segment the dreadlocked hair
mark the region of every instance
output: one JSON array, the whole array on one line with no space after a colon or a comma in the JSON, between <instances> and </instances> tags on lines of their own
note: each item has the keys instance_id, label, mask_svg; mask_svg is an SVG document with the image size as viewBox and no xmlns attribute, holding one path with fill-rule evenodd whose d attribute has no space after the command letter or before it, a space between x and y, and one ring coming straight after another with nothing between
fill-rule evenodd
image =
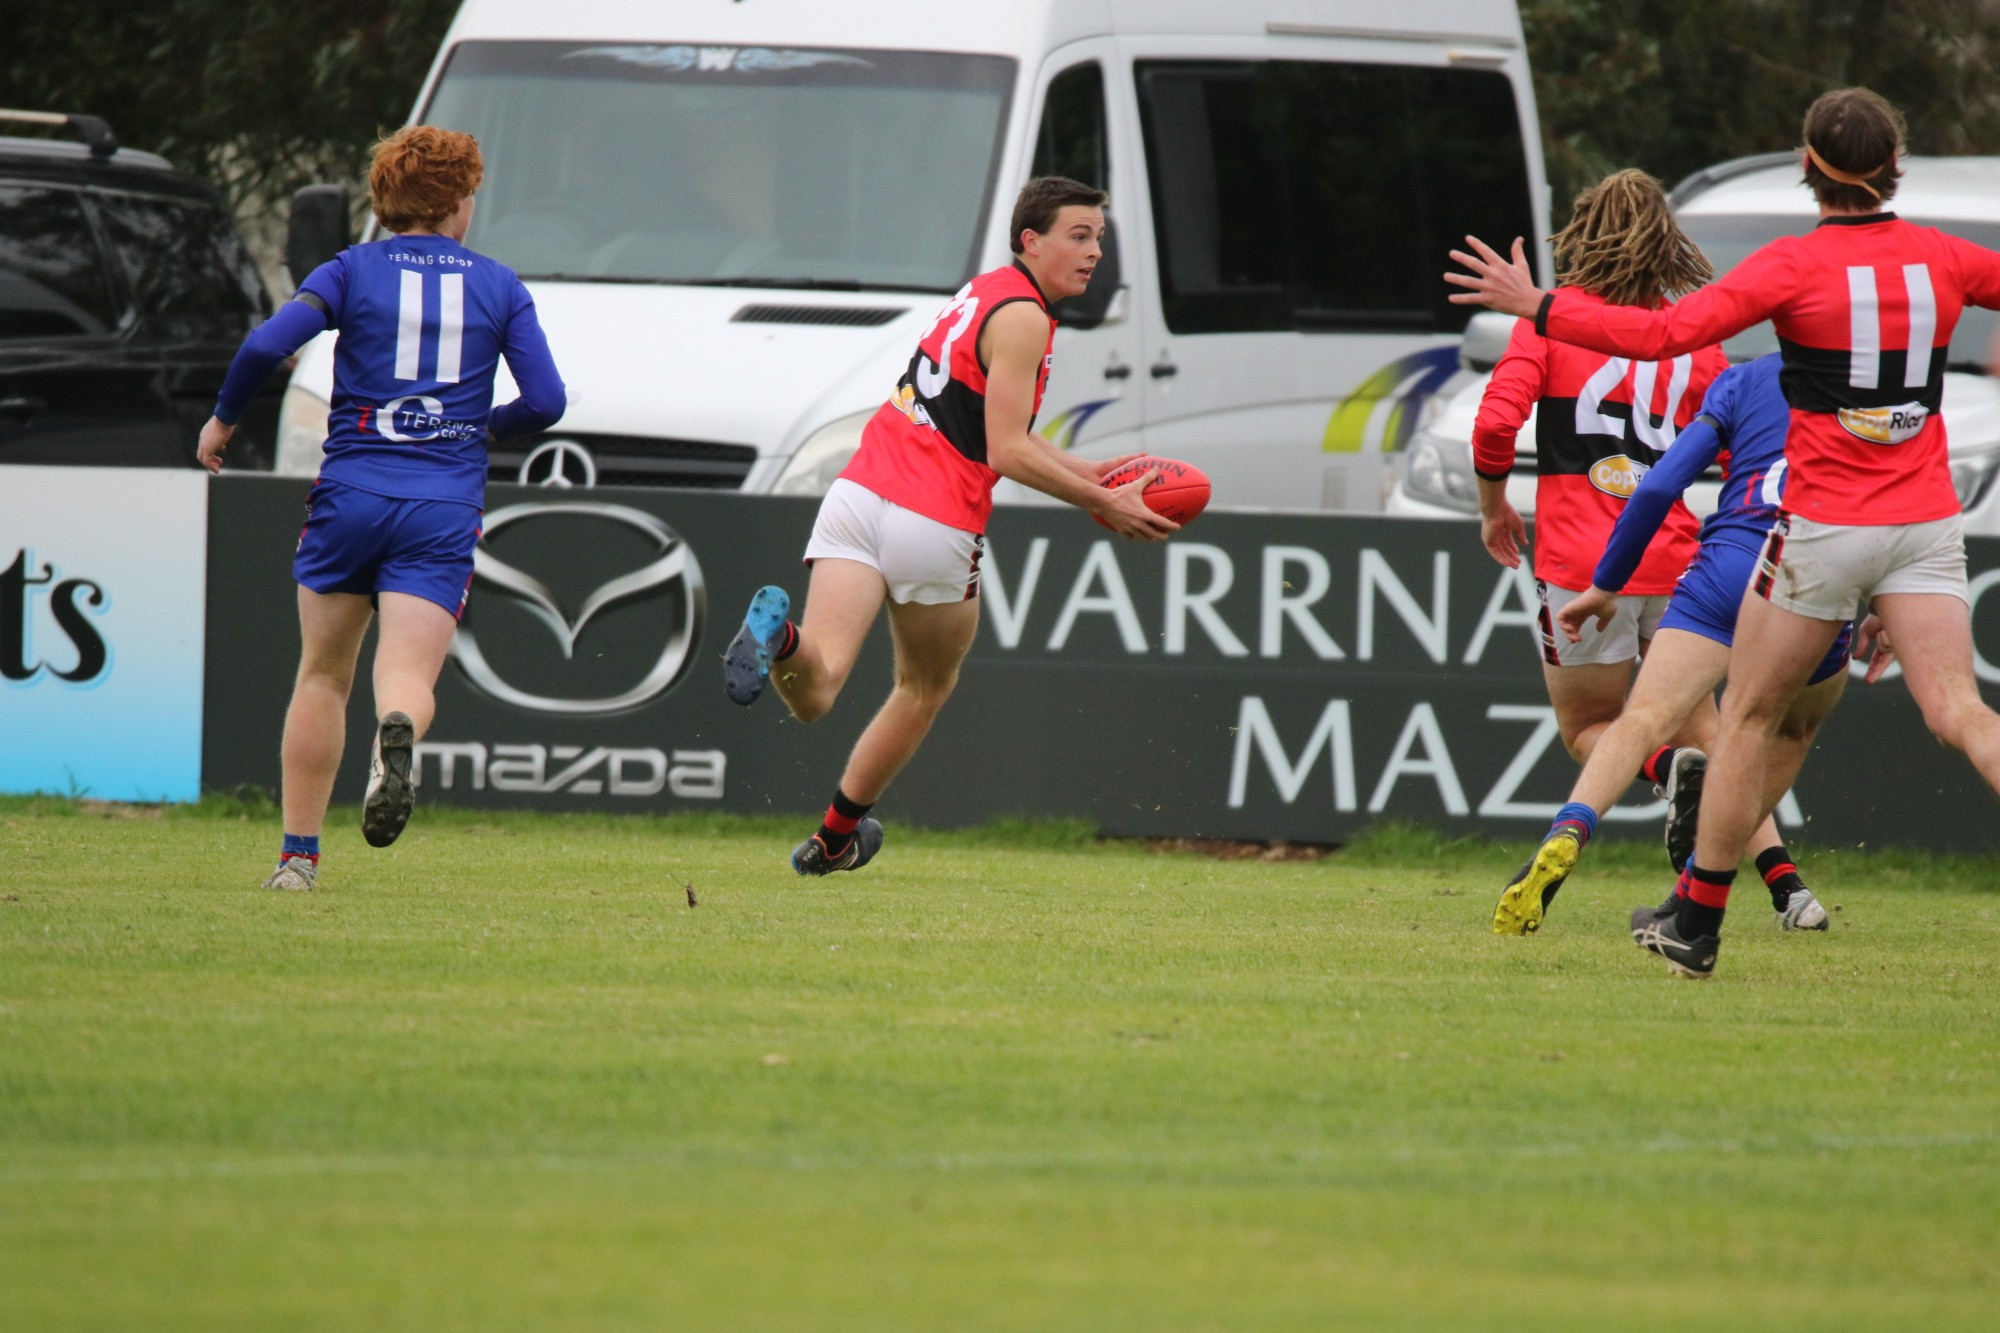
<instances>
[{"instance_id":1,"label":"dreadlocked hair","mask_svg":"<svg viewBox=\"0 0 2000 1333\"><path fill-rule=\"evenodd\" d=\"M1609 304L1657 308L1664 298L1682 296L1711 281L1715 274L1705 256L1677 225L1660 183L1642 170L1628 169L1613 173L1577 195L1569 223L1551 239L1560 283L1596 293Z\"/></svg>"}]
</instances>

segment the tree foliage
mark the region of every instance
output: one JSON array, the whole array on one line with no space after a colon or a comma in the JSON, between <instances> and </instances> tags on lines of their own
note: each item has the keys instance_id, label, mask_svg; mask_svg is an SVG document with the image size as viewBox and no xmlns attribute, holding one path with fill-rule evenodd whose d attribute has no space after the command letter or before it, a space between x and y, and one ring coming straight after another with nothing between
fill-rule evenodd
<instances>
[{"instance_id":1,"label":"tree foliage","mask_svg":"<svg viewBox=\"0 0 2000 1333\"><path fill-rule=\"evenodd\" d=\"M179 167L211 178L236 204L271 203L309 180L358 180L377 132L404 121L457 5L455 0L10 0L0 45L0 106L97 114L107 119L123 143L162 153Z\"/></svg>"},{"instance_id":2,"label":"tree foliage","mask_svg":"<svg viewBox=\"0 0 2000 1333\"><path fill-rule=\"evenodd\" d=\"M1804 109L1823 90L1856 84L1872 87L1902 108L1908 119L1913 154L2000 153L2000 79L1991 62L2000 51L2000 6L1970 0L1524 0L1521 7L1532 62L1558 224L1575 192L1616 168L1639 165L1671 184L1686 173L1732 157L1798 147Z\"/></svg>"}]
</instances>

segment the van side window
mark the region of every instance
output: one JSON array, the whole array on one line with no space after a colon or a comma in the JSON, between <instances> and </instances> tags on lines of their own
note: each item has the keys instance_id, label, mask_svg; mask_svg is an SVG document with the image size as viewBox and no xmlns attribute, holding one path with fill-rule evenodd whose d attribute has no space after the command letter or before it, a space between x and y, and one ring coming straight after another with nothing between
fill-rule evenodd
<instances>
[{"instance_id":1,"label":"van side window","mask_svg":"<svg viewBox=\"0 0 2000 1333\"><path fill-rule=\"evenodd\" d=\"M1141 61L1136 65L1166 322L1174 333L1316 330L1364 330L1445 333L1463 330L1470 308L1450 305L1438 258L1467 233L1509 241L1534 234L1527 167L1514 91L1505 74L1495 71L1296 61Z\"/></svg>"},{"instance_id":2,"label":"van side window","mask_svg":"<svg viewBox=\"0 0 2000 1333\"><path fill-rule=\"evenodd\" d=\"M100 336L110 333L116 323L115 308L100 251L74 191L30 185L0 185L0 340Z\"/></svg>"},{"instance_id":3,"label":"van side window","mask_svg":"<svg viewBox=\"0 0 2000 1333\"><path fill-rule=\"evenodd\" d=\"M1092 62L1071 67L1055 77L1048 86L1031 172L1033 176L1060 175L1100 189L1108 188L1104 83L1100 65Z\"/></svg>"}]
</instances>

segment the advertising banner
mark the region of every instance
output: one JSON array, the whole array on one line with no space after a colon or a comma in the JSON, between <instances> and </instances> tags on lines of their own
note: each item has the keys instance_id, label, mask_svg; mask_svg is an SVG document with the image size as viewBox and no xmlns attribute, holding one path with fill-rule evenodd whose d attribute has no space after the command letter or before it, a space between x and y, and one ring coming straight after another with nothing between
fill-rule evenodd
<instances>
[{"instance_id":1,"label":"advertising banner","mask_svg":"<svg viewBox=\"0 0 2000 1333\"><path fill-rule=\"evenodd\" d=\"M152 469L0 467L0 792L54 792L125 801L186 801L200 793L208 478L203 474Z\"/></svg>"},{"instance_id":2,"label":"advertising banner","mask_svg":"<svg viewBox=\"0 0 2000 1333\"><path fill-rule=\"evenodd\" d=\"M1491 562L1470 524L1331 515L1214 513L1160 547L1123 543L1069 508L1009 507L995 513L982 577L982 628L959 685L925 747L882 804L885 816L950 827L1006 816L1083 817L1111 833L1334 842L1390 818L1466 833L1532 834L1556 811L1574 776L1542 684L1532 580ZM720 689L719 658L753 590L776 581L802 605L808 577L799 560L817 502L689 491L493 488L469 608L439 688L439 719L419 753L421 801L576 810L817 811L830 796L848 749L891 685L885 628L877 628L833 714L809 728L789 719L773 692L750 709L731 706ZM278 737L299 643L289 565L307 488L289 479L237 478L214 487L206 782L276 786ZM1901 683L1856 683L1780 815L1791 836L1987 847L1989 797L1968 764L1933 744ZM2000 543L1972 544L1981 681L2000 681L2000 610L1983 604L2000 571ZM339 799L359 796L370 728L364 653ZM1652 836L1663 807L1637 787L1609 819Z\"/></svg>"}]
</instances>

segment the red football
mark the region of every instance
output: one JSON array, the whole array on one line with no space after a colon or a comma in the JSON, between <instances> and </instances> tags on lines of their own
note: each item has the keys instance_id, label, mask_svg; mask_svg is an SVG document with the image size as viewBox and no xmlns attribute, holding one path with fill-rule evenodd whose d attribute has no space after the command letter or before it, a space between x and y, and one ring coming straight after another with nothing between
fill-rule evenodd
<instances>
[{"instance_id":1,"label":"red football","mask_svg":"<svg viewBox=\"0 0 2000 1333\"><path fill-rule=\"evenodd\" d=\"M1188 463L1156 456L1146 455L1130 461L1101 480L1105 487L1114 488L1133 482L1149 470L1157 470L1160 476L1142 493L1146 504L1155 512L1181 525L1185 525L1201 514L1209 501L1211 490L1209 479L1201 470ZM1093 515L1096 521L1107 527L1103 519Z\"/></svg>"}]
</instances>

